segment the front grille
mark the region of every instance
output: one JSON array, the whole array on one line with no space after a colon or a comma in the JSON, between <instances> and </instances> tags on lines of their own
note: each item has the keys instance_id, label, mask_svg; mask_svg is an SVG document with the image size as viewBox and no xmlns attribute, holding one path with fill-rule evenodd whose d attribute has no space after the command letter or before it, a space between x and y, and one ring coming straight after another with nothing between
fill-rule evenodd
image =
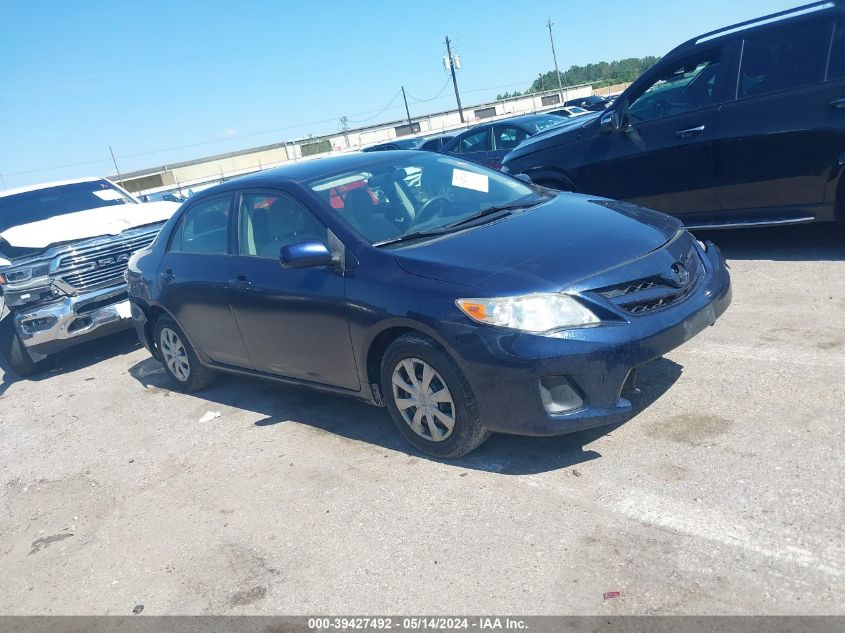
<instances>
[{"instance_id":1,"label":"front grille","mask_svg":"<svg viewBox=\"0 0 845 633\"><path fill-rule=\"evenodd\" d=\"M60 257L55 274L65 282L77 290L90 290L123 283L123 274L127 267L128 260L133 253L150 245L159 231L155 230L89 246L80 246Z\"/></svg>"},{"instance_id":2,"label":"front grille","mask_svg":"<svg viewBox=\"0 0 845 633\"><path fill-rule=\"evenodd\" d=\"M641 292L661 285L663 283L658 279L643 279L623 284L599 291L606 298L611 299Z\"/></svg>"},{"instance_id":3,"label":"front grille","mask_svg":"<svg viewBox=\"0 0 845 633\"><path fill-rule=\"evenodd\" d=\"M639 279L608 287L602 288L595 292L622 310L633 315L641 315L668 307L679 302L688 296L696 286L704 269L700 258L694 250L686 262L686 268L689 273L689 278L684 283L680 283L676 280L657 276Z\"/></svg>"}]
</instances>

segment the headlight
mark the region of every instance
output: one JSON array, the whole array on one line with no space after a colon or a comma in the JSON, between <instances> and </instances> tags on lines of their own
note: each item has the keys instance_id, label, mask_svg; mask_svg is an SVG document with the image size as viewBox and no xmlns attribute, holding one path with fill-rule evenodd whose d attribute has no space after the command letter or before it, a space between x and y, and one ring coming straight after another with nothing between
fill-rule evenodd
<instances>
[{"instance_id":1,"label":"headlight","mask_svg":"<svg viewBox=\"0 0 845 633\"><path fill-rule=\"evenodd\" d=\"M23 267L6 270L0 274L0 285L9 286L15 286L23 284L32 285L30 282L43 278L48 282L49 268L48 263L31 267Z\"/></svg>"},{"instance_id":2,"label":"headlight","mask_svg":"<svg viewBox=\"0 0 845 633\"><path fill-rule=\"evenodd\" d=\"M542 293L522 296L482 299L459 299L455 302L461 310L473 320L483 323L533 333L551 335L554 330L596 324L601 321L595 314L571 296L554 293Z\"/></svg>"}]
</instances>

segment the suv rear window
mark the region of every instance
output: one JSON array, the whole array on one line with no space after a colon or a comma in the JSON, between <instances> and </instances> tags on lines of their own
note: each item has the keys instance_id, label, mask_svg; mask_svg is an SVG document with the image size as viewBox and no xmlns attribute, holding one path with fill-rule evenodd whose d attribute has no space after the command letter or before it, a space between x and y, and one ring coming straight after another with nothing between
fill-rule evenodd
<instances>
[{"instance_id":1,"label":"suv rear window","mask_svg":"<svg viewBox=\"0 0 845 633\"><path fill-rule=\"evenodd\" d=\"M745 41L738 87L738 98L747 97L770 93L823 82L831 33L831 24L820 22L776 31L749 38Z\"/></svg>"}]
</instances>

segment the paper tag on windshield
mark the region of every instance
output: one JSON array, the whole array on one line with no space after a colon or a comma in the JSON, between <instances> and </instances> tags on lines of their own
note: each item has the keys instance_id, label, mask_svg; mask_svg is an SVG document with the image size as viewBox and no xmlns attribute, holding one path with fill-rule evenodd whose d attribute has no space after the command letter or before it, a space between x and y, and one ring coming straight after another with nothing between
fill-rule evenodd
<instances>
[{"instance_id":1,"label":"paper tag on windshield","mask_svg":"<svg viewBox=\"0 0 845 633\"><path fill-rule=\"evenodd\" d=\"M118 191L111 189L104 189L91 192L96 196L102 200L106 201L119 200L123 199L123 196Z\"/></svg>"},{"instance_id":2,"label":"paper tag on windshield","mask_svg":"<svg viewBox=\"0 0 845 633\"><path fill-rule=\"evenodd\" d=\"M485 193L489 192L489 179L486 175L454 168L453 172L452 185L458 187L474 190Z\"/></svg>"}]
</instances>

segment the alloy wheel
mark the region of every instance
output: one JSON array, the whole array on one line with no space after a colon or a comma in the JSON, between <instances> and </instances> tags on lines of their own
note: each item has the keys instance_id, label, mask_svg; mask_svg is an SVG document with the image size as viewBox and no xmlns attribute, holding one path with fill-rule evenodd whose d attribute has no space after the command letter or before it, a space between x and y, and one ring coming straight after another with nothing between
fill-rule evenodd
<instances>
[{"instance_id":1,"label":"alloy wheel","mask_svg":"<svg viewBox=\"0 0 845 633\"><path fill-rule=\"evenodd\" d=\"M443 441L450 437L454 429L455 421L455 405L448 387L438 372L426 362L417 358L407 358L402 360L395 366L392 376L392 391L395 404L403 419L416 434L427 440L437 442Z\"/></svg>"}]
</instances>

